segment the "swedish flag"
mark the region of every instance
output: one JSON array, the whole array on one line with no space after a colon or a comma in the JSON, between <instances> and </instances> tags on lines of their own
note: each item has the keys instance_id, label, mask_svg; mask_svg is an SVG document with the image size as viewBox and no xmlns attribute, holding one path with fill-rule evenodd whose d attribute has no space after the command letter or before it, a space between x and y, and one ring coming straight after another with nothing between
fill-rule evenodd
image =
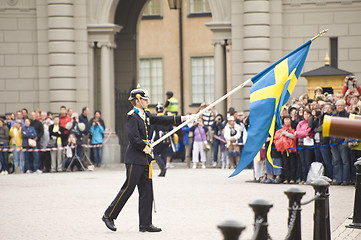
<instances>
[{"instance_id":1,"label":"swedish flag","mask_svg":"<svg viewBox=\"0 0 361 240\"><path fill-rule=\"evenodd\" d=\"M251 80L253 84L250 90L250 109L248 135L247 140L245 144L238 164L235 170L230 177L237 175L252 161L259 151L269 135L273 138L275 128L277 129L282 128L282 123L280 118L280 114L284 106L287 102L297 82L307 56L312 41L310 40L305 43L252 78ZM270 156L270 152L267 153L267 158L273 166L272 160Z\"/></svg>"}]
</instances>

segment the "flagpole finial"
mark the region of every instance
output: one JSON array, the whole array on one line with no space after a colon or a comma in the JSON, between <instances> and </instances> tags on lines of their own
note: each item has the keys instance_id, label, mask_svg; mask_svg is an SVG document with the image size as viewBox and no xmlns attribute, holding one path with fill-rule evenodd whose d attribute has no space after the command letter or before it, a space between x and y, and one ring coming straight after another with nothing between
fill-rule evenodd
<instances>
[{"instance_id":1,"label":"flagpole finial","mask_svg":"<svg viewBox=\"0 0 361 240\"><path fill-rule=\"evenodd\" d=\"M323 30L318 34L311 39L311 41L313 41L319 37L325 34L326 32L327 34L328 29L325 29Z\"/></svg>"}]
</instances>

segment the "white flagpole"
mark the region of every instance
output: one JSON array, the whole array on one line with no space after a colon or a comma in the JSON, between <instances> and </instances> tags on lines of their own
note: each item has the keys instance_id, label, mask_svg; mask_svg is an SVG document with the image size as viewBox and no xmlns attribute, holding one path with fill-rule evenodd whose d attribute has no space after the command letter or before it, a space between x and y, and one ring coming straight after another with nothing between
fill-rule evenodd
<instances>
[{"instance_id":1,"label":"white flagpole","mask_svg":"<svg viewBox=\"0 0 361 240\"><path fill-rule=\"evenodd\" d=\"M311 39L312 42L319 37L323 35L328 32L328 29L325 29L323 30L318 34Z\"/></svg>"},{"instance_id":2,"label":"white flagpole","mask_svg":"<svg viewBox=\"0 0 361 240\"><path fill-rule=\"evenodd\" d=\"M215 101L204 109L199 112L196 114L195 114L193 118L190 118L163 136L156 141L150 144L152 148L174 133L190 122L194 120L197 116L198 117L204 113L202 112L204 112L210 109L219 103L242 88L247 84L251 82L251 79L248 79L248 80L244 82L226 94Z\"/></svg>"}]
</instances>

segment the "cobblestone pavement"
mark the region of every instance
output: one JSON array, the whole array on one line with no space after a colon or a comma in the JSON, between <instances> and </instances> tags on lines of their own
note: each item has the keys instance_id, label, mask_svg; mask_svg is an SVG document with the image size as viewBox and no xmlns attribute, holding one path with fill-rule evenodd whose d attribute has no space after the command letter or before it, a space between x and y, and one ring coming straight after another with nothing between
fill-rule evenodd
<instances>
[{"instance_id":1,"label":"cobblestone pavement","mask_svg":"<svg viewBox=\"0 0 361 240\"><path fill-rule=\"evenodd\" d=\"M114 232L109 231L101 220L104 210L115 196L125 179L124 166L118 166L112 169L97 169L93 172L83 172L48 174L39 174L5 175L0 176L0 239L22 240L75 239L79 240L120 239L155 239L159 240L188 239L223 239L216 225L231 218L248 226L239 239L250 239L252 235L254 215L248 204L256 199L266 199L274 204L268 216L270 234L273 240L285 238L287 232L288 200L283 192L291 187L299 187L307 192L303 199L305 201L313 197L314 193L312 186L262 184L249 182L254 174L251 170L246 170L236 177L228 178L233 170L209 169L186 169L181 167L169 169L165 178L154 177L154 183L156 206L157 213L153 214L153 223L164 230L160 233L138 233L138 200L137 189L115 222L118 230ZM353 213L354 187L330 186L331 223L332 239L361 239L361 230L349 229L344 229L348 217ZM302 207L302 238L307 240L313 238L313 203ZM158 174L158 170L154 170L154 174Z\"/></svg>"}]
</instances>

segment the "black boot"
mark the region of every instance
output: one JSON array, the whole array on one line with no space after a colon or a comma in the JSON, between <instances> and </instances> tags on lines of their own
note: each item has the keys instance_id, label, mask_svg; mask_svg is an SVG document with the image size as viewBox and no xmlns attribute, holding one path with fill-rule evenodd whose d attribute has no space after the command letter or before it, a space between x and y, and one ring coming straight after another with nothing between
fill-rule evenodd
<instances>
[{"instance_id":1,"label":"black boot","mask_svg":"<svg viewBox=\"0 0 361 240\"><path fill-rule=\"evenodd\" d=\"M113 219L103 216L102 219L105 223L105 224L110 230L115 231L117 230L114 224L114 219Z\"/></svg>"},{"instance_id":2,"label":"black boot","mask_svg":"<svg viewBox=\"0 0 361 240\"><path fill-rule=\"evenodd\" d=\"M159 228L156 227L152 224L148 225L140 225L139 227L139 231L142 232L158 232L163 231L161 230L163 229Z\"/></svg>"},{"instance_id":3,"label":"black boot","mask_svg":"<svg viewBox=\"0 0 361 240\"><path fill-rule=\"evenodd\" d=\"M165 168L163 168L158 176L161 177L165 177L167 169Z\"/></svg>"}]
</instances>

